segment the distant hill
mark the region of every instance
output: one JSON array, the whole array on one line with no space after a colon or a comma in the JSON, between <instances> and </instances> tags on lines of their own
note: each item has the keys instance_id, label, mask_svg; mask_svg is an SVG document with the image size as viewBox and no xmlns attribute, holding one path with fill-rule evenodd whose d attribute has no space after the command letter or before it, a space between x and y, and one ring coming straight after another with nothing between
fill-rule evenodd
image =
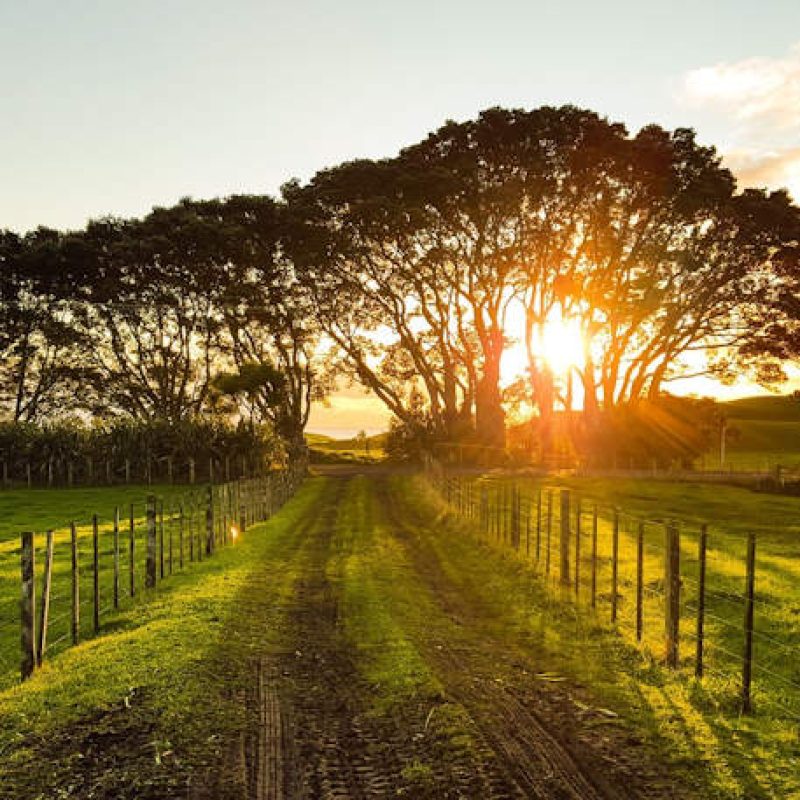
<instances>
[{"instance_id":1,"label":"distant hill","mask_svg":"<svg viewBox=\"0 0 800 800\"><path fill-rule=\"evenodd\" d=\"M385 457L384 448L388 433L384 433L368 436L365 443L354 437L345 439L338 439L322 434L307 433L305 438L310 449L311 463L332 463L373 462L381 460Z\"/></svg>"},{"instance_id":2,"label":"distant hill","mask_svg":"<svg viewBox=\"0 0 800 800\"><path fill-rule=\"evenodd\" d=\"M365 449L364 443L355 438L337 439L327 435L321 434L307 433L305 437L308 445L312 447L329 450L349 451L354 450L363 451L367 449L371 451L382 451L388 435L387 433L382 433L368 436L366 441L367 447Z\"/></svg>"},{"instance_id":3,"label":"distant hill","mask_svg":"<svg viewBox=\"0 0 800 800\"><path fill-rule=\"evenodd\" d=\"M800 422L800 401L791 395L766 395L744 398L720 403L721 407L726 411L730 419L739 420L756 420L778 422Z\"/></svg>"},{"instance_id":4,"label":"distant hill","mask_svg":"<svg viewBox=\"0 0 800 800\"><path fill-rule=\"evenodd\" d=\"M730 422L727 456L727 465L742 469L772 469L778 464L794 467L800 466L800 401L791 395L776 396L767 395L744 398L720 403L720 407L725 411ZM714 446L708 456L712 463L716 463L718 449Z\"/></svg>"}]
</instances>

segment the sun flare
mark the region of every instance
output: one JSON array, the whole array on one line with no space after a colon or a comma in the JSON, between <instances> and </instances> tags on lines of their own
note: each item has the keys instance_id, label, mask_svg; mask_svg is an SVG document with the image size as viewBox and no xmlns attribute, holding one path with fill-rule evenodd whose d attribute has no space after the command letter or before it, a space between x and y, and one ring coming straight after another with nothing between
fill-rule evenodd
<instances>
[{"instance_id":1,"label":"sun flare","mask_svg":"<svg viewBox=\"0 0 800 800\"><path fill-rule=\"evenodd\" d=\"M581 368L585 362L585 344L579 319L575 318L564 319L556 308L534 336L533 345L533 356L543 365L547 365L556 377L565 377L573 367ZM502 376L504 385L509 385L529 373L528 353L521 337L514 337L511 346L503 353ZM524 320L520 314L510 313L506 328L515 332L524 329Z\"/></svg>"},{"instance_id":2,"label":"sun flare","mask_svg":"<svg viewBox=\"0 0 800 800\"><path fill-rule=\"evenodd\" d=\"M560 314L554 314L546 321L537 338L537 350L541 357L556 375L565 375L572 367L580 367L584 361L584 342L578 319L563 319Z\"/></svg>"}]
</instances>

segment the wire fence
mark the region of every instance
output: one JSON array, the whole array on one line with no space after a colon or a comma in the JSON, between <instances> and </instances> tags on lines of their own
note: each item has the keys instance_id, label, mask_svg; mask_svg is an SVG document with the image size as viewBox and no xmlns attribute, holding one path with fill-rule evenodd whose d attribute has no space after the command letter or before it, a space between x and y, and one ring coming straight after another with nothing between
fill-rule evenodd
<instances>
[{"instance_id":1,"label":"wire fence","mask_svg":"<svg viewBox=\"0 0 800 800\"><path fill-rule=\"evenodd\" d=\"M119 454L103 459L92 458L78 459L62 457L52 457L45 460L15 459L0 451L0 489L108 486L139 484L176 484L187 483L192 485L218 481L228 482L264 472L263 459L242 454L202 459L144 455L137 454L135 458L125 457Z\"/></svg>"},{"instance_id":2,"label":"wire fence","mask_svg":"<svg viewBox=\"0 0 800 800\"><path fill-rule=\"evenodd\" d=\"M22 533L12 555L20 568L0 572L0 687L28 677L44 660L85 639L100 634L111 617L134 598L152 592L172 576L209 557L234 540L252 524L268 519L293 495L305 477L305 464L269 472L261 477L236 480L222 484L193 487L184 492L163 497L151 495L125 507L116 507L108 519L93 512L51 531Z\"/></svg>"},{"instance_id":3,"label":"wire fence","mask_svg":"<svg viewBox=\"0 0 800 800\"><path fill-rule=\"evenodd\" d=\"M671 481L686 480L746 486L762 490L795 493L800 492L800 463L786 452L765 457L743 453L733 453L720 463L719 457L701 456L688 462L680 460L664 461L639 457L593 459L579 456L573 452L558 453L542 458L531 444L523 442L514 447L499 448L485 445L441 442L434 446L436 459L443 465L455 469L480 469L488 467L526 467L548 473L561 471L583 477L599 476Z\"/></svg>"},{"instance_id":4,"label":"wire fence","mask_svg":"<svg viewBox=\"0 0 800 800\"><path fill-rule=\"evenodd\" d=\"M593 502L570 490L551 488L536 480L450 474L433 464L426 475L453 513L471 522L471 531L491 545L511 551L531 566L536 576L548 586L555 602L569 601L581 613L593 614L598 621L605 621L646 658L696 679L722 707L746 713L759 709L797 724L800 720L800 601L795 574L780 560L760 552L754 533L744 538L709 532L708 525L693 526L643 519L618 508Z\"/></svg>"}]
</instances>

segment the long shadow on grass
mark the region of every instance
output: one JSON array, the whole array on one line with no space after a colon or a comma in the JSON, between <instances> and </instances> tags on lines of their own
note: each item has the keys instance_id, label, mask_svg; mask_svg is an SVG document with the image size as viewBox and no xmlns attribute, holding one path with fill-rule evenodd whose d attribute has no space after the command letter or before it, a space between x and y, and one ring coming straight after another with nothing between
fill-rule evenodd
<instances>
[{"instance_id":1,"label":"long shadow on grass","mask_svg":"<svg viewBox=\"0 0 800 800\"><path fill-rule=\"evenodd\" d=\"M573 604L547 589L528 564L475 537L473 554L460 555L462 571L456 576L473 602L483 604L498 620L511 618L518 637L523 630L522 645L541 661L542 655L560 670L591 687L592 691L624 708L628 723L639 729L675 767L700 785L709 784L709 772L719 768L728 773L737 787L712 785L698 793L702 797L772 797L764 787L758 764L752 763L749 753L743 753L741 738L747 733L734 729L737 716L733 700L728 712L709 707L681 676L674 676L622 640L586 610L578 612ZM462 547L466 532L473 531L468 523L448 517L438 502L417 485L415 501L404 504L404 512L411 516L410 524L431 529L446 540L458 540L451 553ZM493 587L475 578L475 570L485 574L488 563L497 571L499 582L508 591L503 609L485 592ZM687 706L702 721L693 723L687 716ZM595 646L588 656L584 646L590 636ZM522 591L515 585L522 581L527 584ZM670 727L675 733L671 735L663 731ZM677 699L685 701L683 709ZM409 491L406 483L401 491Z\"/></svg>"}]
</instances>

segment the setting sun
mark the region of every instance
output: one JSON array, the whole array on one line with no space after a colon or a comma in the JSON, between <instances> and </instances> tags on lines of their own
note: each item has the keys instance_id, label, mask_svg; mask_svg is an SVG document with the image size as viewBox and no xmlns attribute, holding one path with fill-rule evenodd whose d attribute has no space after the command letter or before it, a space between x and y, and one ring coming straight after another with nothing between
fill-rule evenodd
<instances>
[{"instance_id":1,"label":"setting sun","mask_svg":"<svg viewBox=\"0 0 800 800\"><path fill-rule=\"evenodd\" d=\"M584 343L578 319L562 319L560 313L556 312L547 320L538 338L537 347L543 358L552 371L557 375L564 375L573 367L583 365L584 357Z\"/></svg>"}]
</instances>

